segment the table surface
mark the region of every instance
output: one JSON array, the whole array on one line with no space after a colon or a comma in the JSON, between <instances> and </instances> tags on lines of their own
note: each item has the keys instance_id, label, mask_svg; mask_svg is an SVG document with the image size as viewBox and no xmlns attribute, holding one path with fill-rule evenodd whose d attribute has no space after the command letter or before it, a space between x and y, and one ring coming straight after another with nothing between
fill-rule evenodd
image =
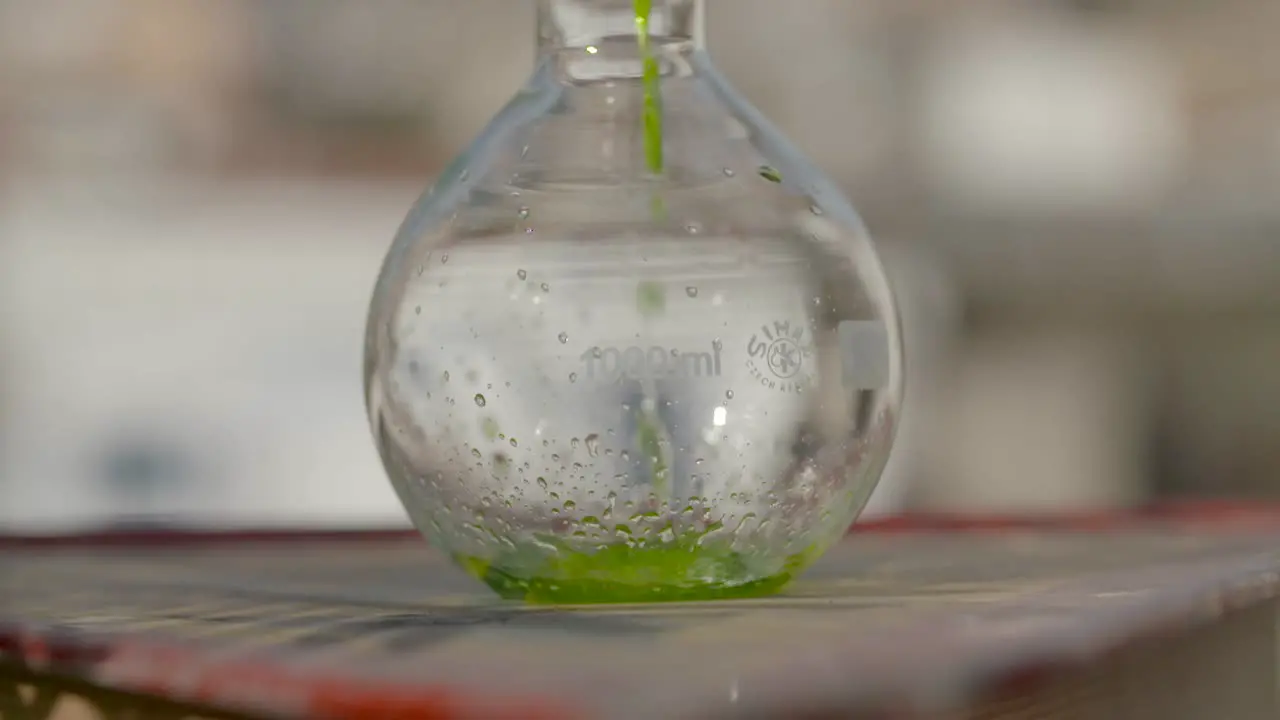
<instances>
[{"instance_id":1,"label":"table surface","mask_svg":"<svg viewBox=\"0 0 1280 720\"><path fill-rule=\"evenodd\" d=\"M414 537L390 536L359 540L315 538L286 542L251 537L236 543L190 542L114 547L0 541L0 664L82 680L104 687L268 717L758 717L799 708L841 708L847 712L911 708L978 697L1025 667L1072 668L1147 636L1215 621L1221 614L1280 595L1280 524L1273 513L1261 521L1160 519L1053 528L1014 524L975 530L973 525L855 532L782 596L760 600L643 606L529 607L499 601Z\"/></svg>"}]
</instances>

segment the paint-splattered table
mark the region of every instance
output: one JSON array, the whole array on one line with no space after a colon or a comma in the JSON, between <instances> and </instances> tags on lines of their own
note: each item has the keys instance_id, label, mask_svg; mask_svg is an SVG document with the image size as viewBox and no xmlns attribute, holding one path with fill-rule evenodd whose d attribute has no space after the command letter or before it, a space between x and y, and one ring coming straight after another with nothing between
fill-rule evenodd
<instances>
[{"instance_id":1,"label":"paint-splattered table","mask_svg":"<svg viewBox=\"0 0 1280 720\"><path fill-rule=\"evenodd\" d=\"M1277 608L1280 585L1280 514L1258 511L1172 513L1071 523L951 523L935 520L892 522L854 532L784 597L738 602L580 608L521 607L496 601L412 536L110 536L74 541L0 539L0 719L53 718L864 718L1277 718Z\"/></svg>"}]
</instances>

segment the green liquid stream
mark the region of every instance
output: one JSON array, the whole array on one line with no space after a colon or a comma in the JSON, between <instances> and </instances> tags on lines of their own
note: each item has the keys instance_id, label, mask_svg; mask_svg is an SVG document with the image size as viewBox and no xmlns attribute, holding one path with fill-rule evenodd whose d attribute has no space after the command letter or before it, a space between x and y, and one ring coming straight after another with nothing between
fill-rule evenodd
<instances>
[{"instance_id":1,"label":"green liquid stream","mask_svg":"<svg viewBox=\"0 0 1280 720\"><path fill-rule=\"evenodd\" d=\"M649 170L655 174L660 174L664 168L664 147L662 105L660 83L660 66L653 54L650 31L650 20L652 8L652 0L634 0L634 11L638 42L643 64L643 115L645 155Z\"/></svg>"}]
</instances>

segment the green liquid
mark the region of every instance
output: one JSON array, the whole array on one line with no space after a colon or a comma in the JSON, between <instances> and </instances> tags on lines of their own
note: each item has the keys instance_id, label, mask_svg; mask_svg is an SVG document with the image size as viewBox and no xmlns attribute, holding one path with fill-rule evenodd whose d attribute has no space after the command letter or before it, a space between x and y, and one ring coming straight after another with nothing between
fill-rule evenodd
<instances>
[{"instance_id":1,"label":"green liquid","mask_svg":"<svg viewBox=\"0 0 1280 720\"><path fill-rule=\"evenodd\" d=\"M663 125L660 84L660 66L652 51L649 22L652 8L652 0L634 0L634 11L638 42L643 64L643 114L645 154L647 163L651 172L658 174L662 172L664 167Z\"/></svg>"},{"instance_id":2,"label":"green liquid","mask_svg":"<svg viewBox=\"0 0 1280 720\"><path fill-rule=\"evenodd\" d=\"M470 556L455 556L455 561L468 573L482 581L503 598L535 604L591 604L702 601L759 597L775 594L791 583L820 554L815 547L790 557L778 573L762 577L752 573L743 554L724 548L701 547L695 535L665 543L649 545L621 543L590 552L570 548L561 543L541 541L560 546L552 553L544 549L508 551L492 561ZM529 563L535 553L539 559Z\"/></svg>"},{"instance_id":3,"label":"green liquid","mask_svg":"<svg viewBox=\"0 0 1280 720\"><path fill-rule=\"evenodd\" d=\"M783 179L781 174L778 170L767 165L762 165L758 171L761 177L768 181L776 184L781 183Z\"/></svg>"}]
</instances>

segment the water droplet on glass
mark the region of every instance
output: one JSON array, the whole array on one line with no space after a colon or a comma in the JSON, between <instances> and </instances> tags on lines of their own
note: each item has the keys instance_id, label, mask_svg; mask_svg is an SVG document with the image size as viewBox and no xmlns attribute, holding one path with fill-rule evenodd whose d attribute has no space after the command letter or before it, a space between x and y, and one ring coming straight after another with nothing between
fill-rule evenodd
<instances>
[{"instance_id":1,"label":"water droplet on glass","mask_svg":"<svg viewBox=\"0 0 1280 720\"><path fill-rule=\"evenodd\" d=\"M727 177L733 177L737 174L732 169L728 168L723 168L723 174Z\"/></svg>"},{"instance_id":2,"label":"water droplet on glass","mask_svg":"<svg viewBox=\"0 0 1280 720\"><path fill-rule=\"evenodd\" d=\"M472 455L477 458L481 458L483 456L478 448L474 448L470 451Z\"/></svg>"},{"instance_id":3,"label":"water droplet on glass","mask_svg":"<svg viewBox=\"0 0 1280 720\"><path fill-rule=\"evenodd\" d=\"M469 169L465 168L459 173L459 181L465 182L469 177Z\"/></svg>"},{"instance_id":4,"label":"water droplet on glass","mask_svg":"<svg viewBox=\"0 0 1280 720\"><path fill-rule=\"evenodd\" d=\"M547 480L543 477L538 477L536 481L538 485L541 489L546 490L548 486Z\"/></svg>"},{"instance_id":5,"label":"water droplet on glass","mask_svg":"<svg viewBox=\"0 0 1280 720\"><path fill-rule=\"evenodd\" d=\"M588 453L591 457L597 457L599 453L599 439L598 435L593 433L589 435L585 438L585 442Z\"/></svg>"},{"instance_id":6,"label":"water droplet on glass","mask_svg":"<svg viewBox=\"0 0 1280 720\"><path fill-rule=\"evenodd\" d=\"M686 294L691 298L696 298L698 295L698 288L694 286L690 286L686 288Z\"/></svg>"},{"instance_id":7,"label":"water droplet on glass","mask_svg":"<svg viewBox=\"0 0 1280 720\"><path fill-rule=\"evenodd\" d=\"M571 449L576 450L580 443L578 438L575 437L571 439L570 444Z\"/></svg>"},{"instance_id":8,"label":"water droplet on glass","mask_svg":"<svg viewBox=\"0 0 1280 720\"><path fill-rule=\"evenodd\" d=\"M531 213L529 208L523 206L519 208L518 215L520 219L528 219Z\"/></svg>"},{"instance_id":9,"label":"water droplet on glass","mask_svg":"<svg viewBox=\"0 0 1280 720\"><path fill-rule=\"evenodd\" d=\"M726 398L731 400L732 399L733 399L735 394L732 390L728 390L727 392L726 390Z\"/></svg>"},{"instance_id":10,"label":"water droplet on glass","mask_svg":"<svg viewBox=\"0 0 1280 720\"><path fill-rule=\"evenodd\" d=\"M766 165L762 165L758 170L761 177L773 183L781 183L782 179L781 173L773 167Z\"/></svg>"},{"instance_id":11,"label":"water droplet on glass","mask_svg":"<svg viewBox=\"0 0 1280 720\"><path fill-rule=\"evenodd\" d=\"M525 269L520 269L516 272L519 279L523 280L527 279L527 273Z\"/></svg>"},{"instance_id":12,"label":"water droplet on glass","mask_svg":"<svg viewBox=\"0 0 1280 720\"><path fill-rule=\"evenodd\" d=\"M561 344L567 344L569 338L567 332L562 332L558 334L558 339Z\"/></svg>"},{"instance_id":13,"label":"water droplet on glass","mask_svg":"<svg viewBox=\"0 0 1280 720\"><path fill-rule=\"evenodd\" d=\"M448 371L444 371L442 375L442 381L447 384L450 380L450 374Z\"/></svg>"},{"instance_id":14,"label":"water droplet on glass","mask_svg":"<svg viewBox=\"0 0 1280 720\"><path fill-rule=\"evenodd\" d=\"M416 315L420 315L422 311L422 307L420 306L416 306L415 309L415 313Z\"/></svg>"},{"instance_id":15,"label":"water droplet on glass","mask_svg":"<svg viewBox=\"0 0 1280 720\"><path fill-rule=\"evenodd\" d=\"M486 399L483 394L476 394L474 397L475 404L480 407L485 407L487 403Z\"/></svg>"},{"instance_id":16,"label":"water droplet on glass","mask_svg":"<svg viewBox=\"0 0 1280 720\"><path fill-rule=\"evenodd\" d=\"M509 441L510 446L514 448L514 447L518 447L518 443L516 438L510 438Z\"/></svg>"},{"instance_id":17,"label":"water droplet on glass","mask_svg":"<svg viewBox=\"0 0 1280 720\"><path fill-rule=\"evenodd\" d=\"M569 378L570 383L575 383L577 379L577 373L570 373Z\"/></svg>"},{"instance_id":18,"label":"water droplet on glass","mask_svg":"<svg viewBox=\"0 0 1280 720\"><path fill-rule=\"evenodd\" d=\"M443 254L441 258L441 263L443 264L447 264L449 260L449 256L447 254Z\"/></svg>"},{"instance_id":19,"label":"water droplet on glass","mask_svg":"<svg viewBox=\"0 0 1280 720\"><path fill-rule=\"evenodd\" d=\"M810 206L810 210L813 215L818 216L822 216L825 212L817 205L815 204Z\"/></svg>"},{"instance_id":20,"label":"water droplet on glass","mask_svg":"<svg viewBox=\"0 0 1280 720\"><path fill-rule=\"evenodd\" d=\"M542 283L540 287L543 292L549 292L550 288L548 283Z\"/></svg>"}]
</instances>

